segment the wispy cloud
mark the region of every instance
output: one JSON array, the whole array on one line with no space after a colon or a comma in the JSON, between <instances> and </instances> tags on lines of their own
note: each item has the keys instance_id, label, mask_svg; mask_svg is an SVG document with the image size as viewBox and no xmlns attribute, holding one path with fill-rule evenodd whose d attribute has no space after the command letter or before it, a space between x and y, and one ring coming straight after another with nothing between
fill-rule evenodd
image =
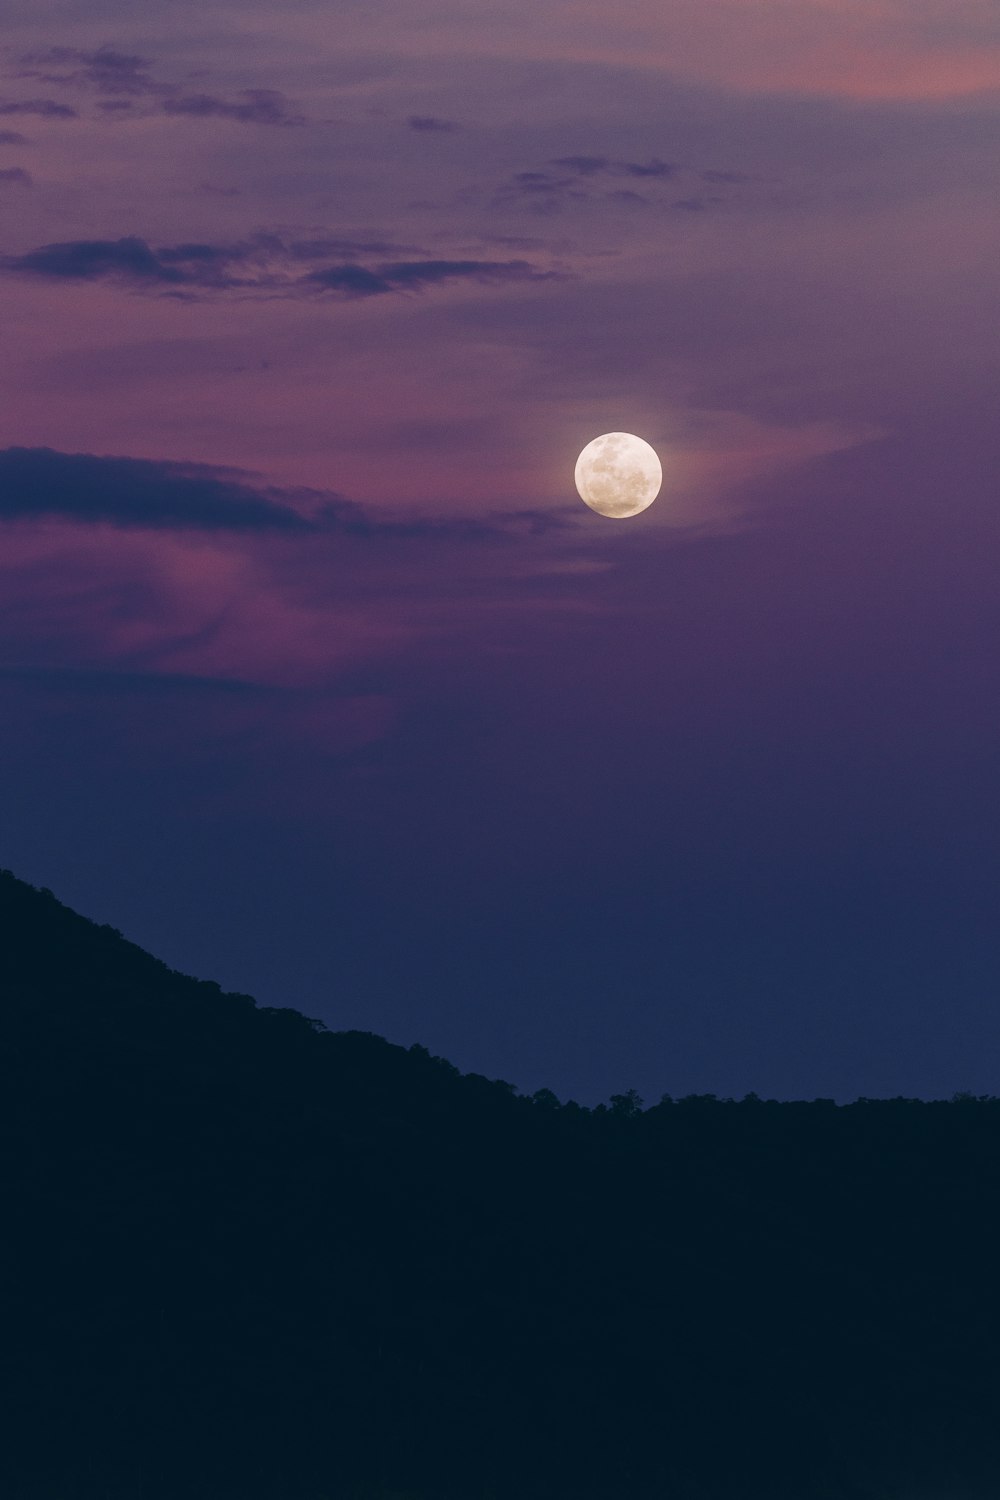
<instances>
[{"instance_id":1,"label":"wispy cloud","mask_svg":"<svg viewBox=\"0 0 1000 1500\"><path fill-rule=\"evenodd\" d=\"M647 161L636 161L589 154L572 154L549 160L543 167L523 170L513 174L495 195L494 201L499 205L521 200L538 213L552 212L570 204L627 196L634 202L647 201L636 190L608 186L608 179L633 179L649 185L673 179L680 169L678 164L653 157Z\"/></svg>"},{"instance_id":2,"label":"wispy cloud","mask_svg":"<svg viewBox=\"0 0 1000 1500\"><path fill-rule=\"evenodd\" d=\"M183 95L165 99L162 108L167 115L200 118L224 118L244 123L275 126L301 126L307 123L306 116L292 112L285 96L278 91L267 89L248 89L240 92L238 99L232 100L208 94Z\"/></svg>"},{"instance_id":3,"label":"wispy cloud","mask_svg":"<svg viewBox=\"0 0 1000 1500\"><path fill-rule=\"evenodd\" d=\"M738 171L709 169L703 170L654 156L646 160L633 160L594 154L572 154L549 159L543 166L516 172L496 191L493 202L498 206L521 203L538 213L552 213L575 204L599 204L611 201L641 205L654 203L691 210L704 208L719 198L670 200L656 189L669 185L676 188L678 177L686 177L691 181L733 186L752 181L750 177Z\"/></svg>"},{"instance_id":4,"label":"wispy cloud","mask_svg":"<svg viewBox=\"0 0 1000 1500\"><path fill-rule=\"evenodd\" d=\"M27 187L32 186L32 178L27 171L19 167L0 169L0 184L12 184Z\"/></svg>"},{"instance_id":5,"label":"wispy cloud","mask_svg":"<svg viewBox=\"0 0 1000 1500\"><path fill-rule=\"evenodd\" d=\"M296 260L311 261L333 257L351 258L409 253L417 253L414 245L379 239L364 239L330 236L320 236L310 239L296 239L283 242L276 236L268 236L266 241L276 249L281 249Z\"/></svg>"},{"instance_id":6,"label":"wispy cloud","mask_svg":"<svg viewBox=\"0 0 1000 1500\"><path fill-rule=\"evenodd\" d=\"M169 116L208 119L226 119L245 124L295 126L307 124L306 116L294 111L285 95L276 89L247 87L231 98L208 92L191 92L152 76L153 59L109 46L88 50L67 46L55 46L23 55L16 77L68 89L74 89L99 94L98 107L102 112L128 114L137 102L145 98L159 99L161 110ZM51 100L14 101L3 113L33 113L66 118L77 116L78 111Z\"/></svg>"},{"instance_id":7,"label":"wispy cloud","mask_svg":"<svg viewBox=\"0 0 1000 1500\"><path fill-rule=\"evenodd\" d=\"M18 76L56 85L93 87L98 93L140 95L159 92L163 88L150 77L151 60L134 54L120 52L108 46L92 51L63 46L57 46L27 54L22 59Z\"/></svg>"},{"instance_id":8,"label":"wispy cloud","mask_svg":"<svg viewBox=\"0 0 1000 1500\"><path fill-rule=\"evenodd\" d=\"M200 242L154 247L140 237L59 242L0 259L0 272L67 281L117 280L140 290L180 293L188 292L265 291L270 295L298 296L328 291L350 298L417 290L446 282L465 281L492 284L549 280L565 273L541 268L526 260L426 259L383 261L367 265L352 257L395 249L389 242L328 239L287 242L275 235L262 235L245 242L213 245ZM323 260L331 254L347 255L353 258L303 271L303 264Z\"/></svg>"},{"instance_id":9,"label":"wispy cloud","mask_svg":"<svg viewBox=\"0 0 1000 1500\"><path fill-rule=\"evenodd\" d=\"M654 158L646 162L614 160L596 156L574 155L553 159L551 164L583 176L593 176L599 174L621 175L642 178L657 178L664 179L674 176L679 169L677 164Z\"/></svg>"},{"instance_id":10,"label":"wispy cloud","mask_svg":"<svg viewBox=\"0 0 1000 1500\"><path fill-rule=\"evenodd\" d=\"M157 252L139 237L125 237L115 240L58 242L0 261L0 269L15 273L28 273L59 280L93 280L116 276L142 283L182 285L216 284L219 274L219 265L227 259L224 253L207 246L168 247Z\"/></svg>"},{"instance_id":11,"label":"wispy cloud","mask_svg":"<svg viewBox=\"0 0 1000 1500\"><path fill-rule=\"evenodd\" d=\"M353 263L322 268L311 273L310 280L322 287L348 296L361 297L418 289L450 281L463 280L489 284L546 280L560 277L563 273L541 270L524 260L494 261L462 260L425 260L382 264L373 270Z\"/></svg>"},{"instance_id":12,"label":"wispy cloud","mask_svg":"<svg viewBox=\"0 0 1000 1500\"><path fill-rule=\"evenodd\" d=\"M78 111L71 107L49 99L32 99L0 102L0 116L31 115L43 118L52 118L73 119L78 118Z\"/></svg>"},{"instance_id":13,"label":"wispy cloud","mask_svg":"<svg viewBox=\"0 0 1000 1500\"><path fill-rule=\"evenodd\" d=\"M423 133L451 133L458 129L457 123L450 120L428 115L410 115L406 122L412 130Z\"/></svg>"}]
</instances>

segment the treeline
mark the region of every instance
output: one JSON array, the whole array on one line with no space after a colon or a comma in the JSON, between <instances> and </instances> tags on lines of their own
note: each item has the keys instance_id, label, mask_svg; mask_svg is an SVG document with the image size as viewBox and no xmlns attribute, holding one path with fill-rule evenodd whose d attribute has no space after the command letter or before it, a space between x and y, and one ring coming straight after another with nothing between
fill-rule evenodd
<instances>
[{"instance_id":1,"label":"treeline","mask_svg":"<svg viewBox=\"0 0 1000 1500\"><path fill-rule=\"evenodd\" d=\"M459 1071L419 1046L404 1050L368 1033L328 1031L318 1022L176 974L108 928L97 927L8 874L0 874L0 1106L3 1171L0 1494L15 1500L675 1500L994 1500L1000 1489L999 1100L991 1098L785 1102L693 1096L647 1108L631 1090L594 1109Z\"/></svg>"}]
</instances>

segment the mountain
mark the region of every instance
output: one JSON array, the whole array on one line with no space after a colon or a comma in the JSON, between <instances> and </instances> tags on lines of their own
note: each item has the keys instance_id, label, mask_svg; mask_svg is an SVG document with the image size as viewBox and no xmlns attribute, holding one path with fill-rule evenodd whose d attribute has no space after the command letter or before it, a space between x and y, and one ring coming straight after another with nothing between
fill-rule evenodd
<instances>
[{"instance_id":1,"label":"mountain","mask_svg":"<svg viewBox=\"0 0 1000 1500\"><path fill-rule=\"evenodd\" d=\"M698 1096L645 1109L629 1094L591 1111L457 1070L418 1047L406 1050L367 1033L343 1032L186 977L5 872L0 875L0 1103L3 1182L0 1495L15 1500L738 1500L993 1500L1000 1491L1000 1299L996 1269L1000 1198L1000 1100L736 1102Z\"/></svg>"}]
</instances>

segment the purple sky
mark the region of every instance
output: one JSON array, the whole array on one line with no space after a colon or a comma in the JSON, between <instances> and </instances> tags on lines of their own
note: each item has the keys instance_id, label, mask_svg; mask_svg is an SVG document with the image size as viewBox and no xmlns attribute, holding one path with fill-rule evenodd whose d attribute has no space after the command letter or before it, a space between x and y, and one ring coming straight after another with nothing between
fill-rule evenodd
<instances>
[{"instance_id":1,"label":"purple sky","mask_svg":"<svg viewBox=\"0 0 1000 1500\"><path fill-rule=\"evenodd\" d=\"M7 0L0 67L0 862L190 973L447 1055L460 1066L592 1102L618 1090L853 1096L998 1090L1000 850L1000 419L1000 14L993 0L644 0L632 4L379 0L171 4L149 13L123 0ZM574 496L573 462L589 438L624 428L654 444L665 469L660 499L629 522L598 518Z\"/></svg>"}]
</instances>

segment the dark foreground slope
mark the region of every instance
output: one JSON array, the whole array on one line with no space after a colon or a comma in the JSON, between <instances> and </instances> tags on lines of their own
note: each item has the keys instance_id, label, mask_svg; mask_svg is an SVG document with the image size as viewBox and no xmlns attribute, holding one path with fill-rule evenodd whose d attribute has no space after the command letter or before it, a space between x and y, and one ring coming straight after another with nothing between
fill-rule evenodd
<instances>
[{"instance_id":1,"label":"dark foreground slope","mask_svg":"<svg viewBox=\"0 0 1000 1500\"><path fill-rule=\"evenodd\" d=\"M10 876L0 875L0 1033L3 1177L0 1494L12 1500L328 1500L395 1495L432 1500L836 1500L994 1500L1000 1492L997 1251L1000 1102L812 1104L684 1100L637 1113L559 1107L362 1033L328 1034L293 1011L256 1010L251 1000L184 977Z\"/></svg>"}]
</instances>

